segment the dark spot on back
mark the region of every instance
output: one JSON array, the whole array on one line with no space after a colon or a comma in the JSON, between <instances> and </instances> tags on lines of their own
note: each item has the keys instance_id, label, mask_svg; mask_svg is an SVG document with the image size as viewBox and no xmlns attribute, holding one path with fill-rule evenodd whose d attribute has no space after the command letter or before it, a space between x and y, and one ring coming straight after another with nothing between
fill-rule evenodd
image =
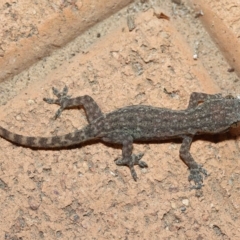
<instances>
[{"instance_id":1,"label":"dark spot on back","mask_svg":"<svg viewBox=\"0 0 240 240\"><path fill-rule=\"evenodd\" d=\"M70 133L66 135L65 138L66 139L71 141L72 142L76 142L78 139L78 135L75 133Z\"/></svg>"},{"instance_id":2,"label":"dark spot on back","mask_svg":"<svg viewBox=\"0 0 240 240\"><path fill-rule=\"evenodd\" d=\"M52 144L53 145L57 145L61 143L61 137L55 136L56 137L52 137L51 145Z\"/></svg>"},{"instance_id":3,"label":"dark spot on back","mask_svg":"<svg viewBox=\"0 0 240 240\"><path fill-rule=\"evenodd\" d=\"M26 140L27 145L30 146L34 146L35 144L34 143L35 137L27 137Z\"/></svg>"},{"instance_id":4,"label":"dark spot on back","mask_svg":"<svg viewBox=\"0 0 240 240\"><path fill-rule=\"evenodd\" d=\"M1 128L2 134L3 137L8 139L9 137L9 131L3 128Z\"/></svg>"},{"instance_id":5,"label":"dark spot on back","mask_svg":"<svg viewBox=\"0 0 240 240\"><path fill-rule=\"evenodd\" d=\"M47 140L49 139L45 138L40 138L39 141L39 145L43 147L46 146L47 146Z\"/></svg>"},{"instance_id":6,"label":"dark spot on back","mask_svg":"<svg viewBox=\"0 0 240 240\"><path fill-rule=\"evenodd\" d=\"M13 138L14 142L19 143L23 142L20 140L22 140L22 136L17 134L14 134L14 140Z\"/></svg>"}]
</instances>

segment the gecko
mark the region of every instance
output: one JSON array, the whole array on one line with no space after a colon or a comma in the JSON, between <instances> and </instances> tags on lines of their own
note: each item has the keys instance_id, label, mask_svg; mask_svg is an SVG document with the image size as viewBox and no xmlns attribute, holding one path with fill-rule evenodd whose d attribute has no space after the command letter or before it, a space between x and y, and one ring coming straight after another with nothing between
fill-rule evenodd
<instances>
[{"instance_id":1,"label":"gecko","mask_svg":"<svg viewBox=\"0 0 240 240\"><path fill-rule=\"evenodd\" d=\"M76 145L93 140L98 140L107 143L117 144L122 146L122 156L114 160L118 166L128 166L130 170L133 180L137 181L137 175L134 166L137 165L143 168L149 167L142 159L144 153L133 154L133 142L145 142L158 141L172 139L182 139L179 153L180 157L188 168L190 173L188 178L189 182L193 182L190 188L200 189L203 185L203 177L207 175L207 171L199 164L194 160L190 152L190 147L195 135L206 134L214 134L228 131L231 127L235 127L240 121L240 99L230 96L224 97L220 94L210 94L195 92L191 93L189 103L187 108L183 110L175 110L144 105L134 105L123 107L106 114L102 113L98 105L91 96L87 95L74 98L68 95L68 89L65 85L64 90L60 91L53 87L53 93L57 99L49 98L42 99L49 104L56 104L60 106L53 118L57 119L65 108L80 107L84 108L88 122L86 126L73 132L61 136L43 137L33 137L20 135L12 132L0 126L0 136L5 139L15 144L31 148L52 149Z\"/></svg>"}]
</instances>

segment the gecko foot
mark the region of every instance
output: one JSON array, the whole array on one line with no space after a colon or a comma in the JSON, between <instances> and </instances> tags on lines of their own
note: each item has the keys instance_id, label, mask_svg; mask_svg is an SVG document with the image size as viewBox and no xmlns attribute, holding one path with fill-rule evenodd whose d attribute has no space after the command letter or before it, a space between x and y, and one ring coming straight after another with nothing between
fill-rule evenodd
<instances>
[{"instance_id":1,"label":"gecko foot","mask_svg":"<svg viewBox=\"0 0 240 240\"><path fill-rule=\"evenodd\" d=\"M208 175L206 170L199 165L197 168L190 169L190 174L188 178L189 182L193 181L195 185L191 186L191 189L201 189L201 188L203 185L203 180L202 173L205 177L206 176Z\"/></svg>"},{"instance_id":2,"label":"gecko foot","mask_svg":"<svg viewBox=\"0 0 240 240\"><path fill-rule=\"evenodd\" d=\"M61 92L57 89L53 87L52 89L53 93L57 98L58 99L44 98L43 99L44 101L50 104L56 104L60 105L60 107L57 111L54 117L56 119L60 116L66 105L67 100L70 99L71 96L66 94L68 93L68 88L66 85L63 90Z\"/></svg>"},{"instance_id":3,"label":"gecko foot","mask_svg":"<svg viewBox=\"0 0 240 240\"><path fill-rule=\"evenodd\" d=\"M143 156L145 154L141 153L137 155L133 154L130 156L129 157L119 158L115 160L115 163L120 166L124 166L122 165L128 166L131 172L131 174L134 180L137 181L137 174L134 168L134 165L138 165L142 168L148 167L148 166L145 162L140 160Z\"/></svg>"}]
</instances>

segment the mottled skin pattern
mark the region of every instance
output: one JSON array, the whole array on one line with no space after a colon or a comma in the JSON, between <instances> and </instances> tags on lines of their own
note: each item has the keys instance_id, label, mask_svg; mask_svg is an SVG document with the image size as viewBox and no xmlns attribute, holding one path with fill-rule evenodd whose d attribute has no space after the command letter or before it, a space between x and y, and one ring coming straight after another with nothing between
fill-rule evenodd
<instances>
[{"instance_id":1,"label":"mottled skin pattern","mask_svg":"<svg viewBox=\"0 0 240 240\"><path fill-rule=\"evenodd\" d=\"M205 134L213 134L227 131L231 126L235 126L240 120L240 100L232 97L223 97L219 94L213 95L195 92L191 94L189 104L186 110L174 110L141 105L135 105L121 108L107 114L103 114L99 107L91 97L87 95L75 98L71 98L67 94L68 90L66 86L61 93L57 89L53 88L53 92L57 97L57 99L51 99L43 98L47 103L61 105L54 118L59 117L62 111L66 108L81 106L85 109L89 124L83 128L74 132L62 136L48 137L28 137L16 134L0 127L0 136L14 143L25 146L35 148L59 148L82 143L94 139L98 139L104 142L114 143L122 145L122 157L115 160L117 165L125 165L129 167L133 178L136 182L137 175L133 166L147 167L147 164L141 160L143 154L132 154L133 146L133 141L143 141L143 142L178 138L182 139L182 144L180 150L180 156L190 170L189 181L194 181L195 185L192 188L198 189L202 187L203 178L202 175L207 175L207 172L199 165L194 160L189 151L194 135Z\"/></svg>"}]
</instances>

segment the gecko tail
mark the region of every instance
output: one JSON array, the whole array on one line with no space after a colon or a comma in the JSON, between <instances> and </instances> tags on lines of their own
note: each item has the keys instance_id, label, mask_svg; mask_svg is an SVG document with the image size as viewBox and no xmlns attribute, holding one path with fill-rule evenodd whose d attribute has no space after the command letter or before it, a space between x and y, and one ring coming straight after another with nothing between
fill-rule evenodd
<instances>
[{"instance_id":1,"label":"gecko tail","mask_svg":"<svg viewBox=\"0 0 240 240\"><path fill-rule=\"evenodd\" d=\"M19 145L32 148L58 148L63 147L72 146L85 142L89 140L95 139L94 133L91 128L91 124L81 129L76 131L65 135L50 137L37 137L25 136L14 133L2 127L0 127L0 136L5 139L9 141L18 145Z\"/></svg>"}]
</instances>

